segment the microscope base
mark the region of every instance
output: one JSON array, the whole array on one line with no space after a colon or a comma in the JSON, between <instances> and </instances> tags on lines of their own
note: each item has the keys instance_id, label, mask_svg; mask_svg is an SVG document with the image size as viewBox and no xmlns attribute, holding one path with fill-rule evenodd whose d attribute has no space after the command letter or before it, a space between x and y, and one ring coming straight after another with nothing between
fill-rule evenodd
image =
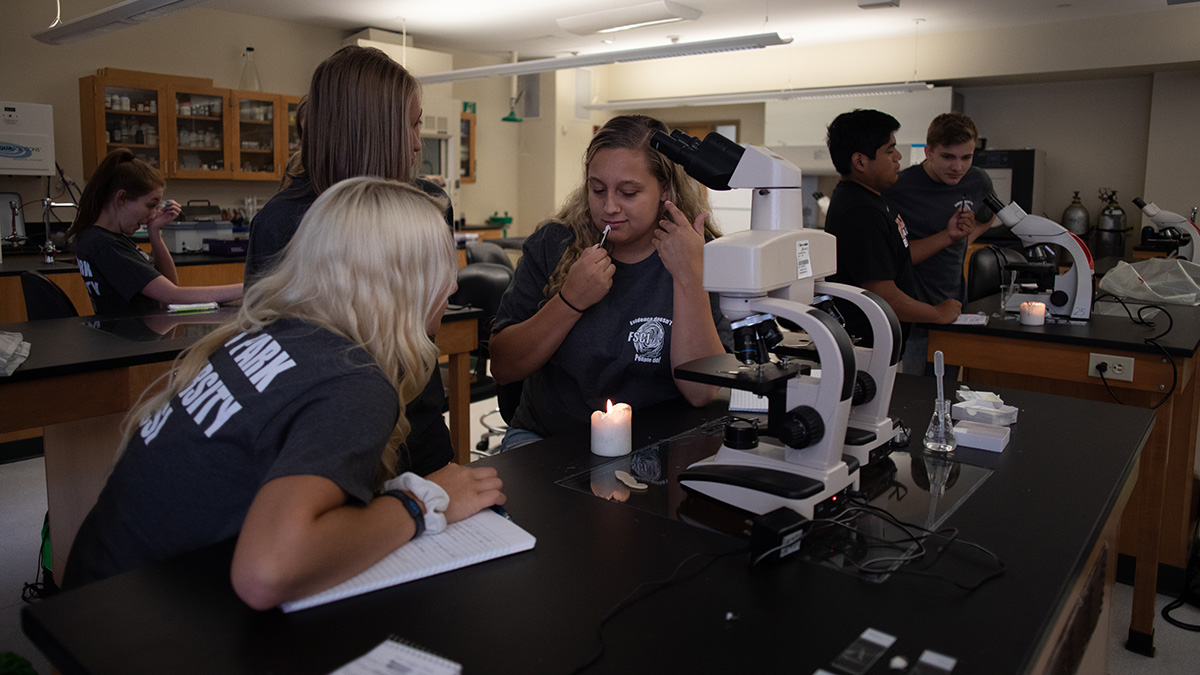
<instances>
[{"instance_id":1,"label":"microscope base","mask_svg":"<svg viewBox=\"0 0 1200 675\"><path fill-rule=\"evenodd\" d=\"M866 466L890 454L890 443L895 433L892 420L889 416L878 422L858 420L851 417L848 422L844 454L854 457L858 462L860 466Z\"/></svg>"},{"instance_id":2,"label":"microscope base","mask_svg":"<svg viewBox=\"0 0 1200 675\"><path fill-rule=\"evenodd\" d=\"M693 464L679 476L680 483L686 488L755 514L763 514L781 507L788 507L810 520L832 516L839 512L848 501L847 492L859 489L858 469L842 461L827 472L783 461L783 448L762 444L754 450L734 450L723 446L717 454Z\"/></svg>"}]
</instances>

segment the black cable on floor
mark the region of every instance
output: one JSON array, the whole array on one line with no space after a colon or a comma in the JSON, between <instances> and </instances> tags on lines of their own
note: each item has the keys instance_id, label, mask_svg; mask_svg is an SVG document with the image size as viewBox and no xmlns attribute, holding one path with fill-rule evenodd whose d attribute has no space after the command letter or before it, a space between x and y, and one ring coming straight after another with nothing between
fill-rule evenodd
<instances>
[{"instance_id":1,"label":"black cable on floor","mask_svg":"<svg viewBox=\"0 0 1200 675\"><path fill-rule=\"evenodd\" d=\"M1178 598L1162 608L1161 613L1162 618L1172 625L1182 629L1194 632L1200 632L1200 625L1187 623L1169 616L1171 612L1181 607L1186 603L1186 599L1193 584L1196 580L1197 571L1200 570L1200 549L1193 553L1193 558L1189 563L1185 575L1182 591ZM1196 541L1197 533L1200 528L1200 520L1198 520L1193 532L1192 542Z\"/></svg>"}]
</instances>

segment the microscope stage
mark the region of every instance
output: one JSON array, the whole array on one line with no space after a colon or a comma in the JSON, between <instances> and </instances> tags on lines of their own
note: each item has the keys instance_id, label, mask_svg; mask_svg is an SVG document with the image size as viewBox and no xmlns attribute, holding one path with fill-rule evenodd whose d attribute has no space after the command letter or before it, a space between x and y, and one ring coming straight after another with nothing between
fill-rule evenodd
<instances>
[{"instance_id":1,"label":"microscope stage","mask_svg":"<svg viewBox=\"0 0 1200 675\"><path fill-rule=\"evenodd\" d=\"M809 366L797 362L757 364L744 364L731 354L719 354L692 361L677 367L674 372L675 377L680 379L748 391L757 395L763 396L785 387L788 380L799 375L807 375L811 370Z\"/></svg>"}]
</instances>

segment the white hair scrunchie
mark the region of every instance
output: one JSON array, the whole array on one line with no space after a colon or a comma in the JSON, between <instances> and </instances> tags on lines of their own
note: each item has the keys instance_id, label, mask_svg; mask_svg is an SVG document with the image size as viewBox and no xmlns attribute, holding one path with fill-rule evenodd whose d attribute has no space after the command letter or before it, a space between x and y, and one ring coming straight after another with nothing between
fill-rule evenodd
<instances>
[{"instance_id":1,"label":"white hair scrunchie","mask_svg":"<svg viewBox=\"0 0 1200 675\"><path fill-rule=\"evenodd\" d=\"M412 472L407 472L388 481L383 485L382 492L394 490L401 490L409 493L422 502L425 507L425 532L429 534L435 534L445 530L447 523L444 512L449 506L449 496L441 486Z\"/></svg>"}]
</instances>

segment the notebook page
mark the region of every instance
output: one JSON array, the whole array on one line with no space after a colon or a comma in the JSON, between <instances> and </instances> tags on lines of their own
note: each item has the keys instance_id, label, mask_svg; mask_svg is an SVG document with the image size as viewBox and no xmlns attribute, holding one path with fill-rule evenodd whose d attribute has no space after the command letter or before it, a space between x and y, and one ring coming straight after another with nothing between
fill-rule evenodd
<instances>
[{"instance_id":1,"label":"notebook page","mask_svg":"<svg viewBox=\"0 0 1200 675\"><path fill-rule=\"evenodd\" d=\"M450 525L440 534L424 535L405 544L360 574L334 587L308 597L281 605L285 613L300 610L459 568L533 548L537 539L511 521L489 509L485 509L469 518Z\"/></svg>"}]
</instances>

